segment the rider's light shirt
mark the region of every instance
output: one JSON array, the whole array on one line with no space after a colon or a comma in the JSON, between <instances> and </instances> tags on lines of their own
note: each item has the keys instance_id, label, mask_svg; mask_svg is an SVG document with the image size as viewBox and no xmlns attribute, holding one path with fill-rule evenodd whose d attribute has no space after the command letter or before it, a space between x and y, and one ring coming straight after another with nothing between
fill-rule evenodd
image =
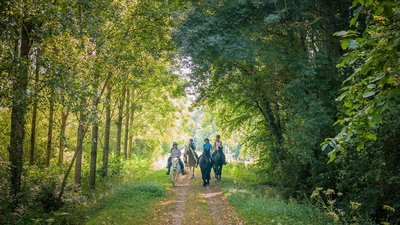
<instances>
[{"instance_id":1,"label":"rider's light shirt","mask_svg":"<svg viewBox=\"0 0 400 225\"><path fill-rule=\"evenodd\" d=\"M175 158L176 156L176 158L180 157L181 152L180 151L179 149L172 148L171 151L171 157Z\"/></svg>"},{"instance_id":2,"label":"rider's light shirt","mask_svg":"<svg viewBox=\"0 0 400 225\"><path fill-rule=\"evenodd\" d=\"M221 141L217 141L214 143L214 147L213 145L214 150L221 149L223 145Z\"/></svg>"}]
</instances>

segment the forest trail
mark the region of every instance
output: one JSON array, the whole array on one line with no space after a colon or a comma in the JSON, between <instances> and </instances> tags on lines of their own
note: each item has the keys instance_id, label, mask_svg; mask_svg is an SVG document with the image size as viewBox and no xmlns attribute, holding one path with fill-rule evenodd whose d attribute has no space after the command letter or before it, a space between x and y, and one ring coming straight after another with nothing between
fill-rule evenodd
<instances>
[{"instance_id":1,"label":"forest trail","mask_svg":"<svg viewBox=\"0 0 400 225\"><path fill-rule=\"evenodd\" d=\"M222 192L219 186L213 178L210 185L206 187L202 187L201 175L198 168L195 170L195 179L191 179L189 175L179 176L178 181L178 185L172 188L171 193L167 198L157 203L156 211L152 220L155 224L171 224L175 225L188 224L233 225L239 225L243 224L239 216L232 207L222 196Z\"/></svg>"}]
</instances>

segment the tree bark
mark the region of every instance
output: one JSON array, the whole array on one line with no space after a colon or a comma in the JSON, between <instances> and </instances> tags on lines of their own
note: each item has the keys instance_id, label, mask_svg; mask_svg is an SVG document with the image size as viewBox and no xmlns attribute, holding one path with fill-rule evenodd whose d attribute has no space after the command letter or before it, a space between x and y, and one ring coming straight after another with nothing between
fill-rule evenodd
<instances>
[{"instance_id":1,"label":"tree bark","mask_svg":"<svg viewBox=\"0 0 400 225\"><path fill-rule=\"evenodd\" d=\"M94 188L95 187L96 177L96 170L97 152L98 133L98 125L96 121L92 127L92 137L91 156L90 165L89 182L89 186L90 188ZM97 104L95 104L96 106L97 108Z\"/></svg>"},{"instance_id":2,"label":"tree bark","mask_svg":"<svg viewBox=\"0 0 400 225\"><path fill-rule=\"evenodd\" d=\"M81 114L81 118L78 127L77 147L77 152L75 166L75 185L79 187L81 186L81 182L82 164L82 153L84 136L85 132L85 128L84 125L86 121L85 122L86 119L82 112Z\"/></svg>"},{"instance_id":3,"label":"tree bark","mask_svg":"<svg viewBox=\"0 0 400 225\"><path fill-rule=\"evenodd\" d=\"M102 168L103 172L102 175L105 176L107 175L108 169L109 150L110 144L110 138L111 118L111 95L112 89L111 91L111 87L108 83L107 87L106 102L106 112L105 131L104 143L103 162Z\"/></svg>"},{"instance_id":4,"label":"tree bark","mask_svg":"<svg viewBox=\"0 0 400 225\"><path fill-rule=\"evenodd\" d=\"M65 109L63 109L61 116L61 123L60 134L59 151L58 164L61 165L63 164L64 153L66 138L65 133L66 129L66 125L68 116L68 111Z\"/></svg>"},{"instance_id":5,"label":"tree bark","mask_svg":"<svg viewBox=\"0 0 400 225\"><path fill-rule=\"evenodd\" d=\"M34 164L35 151L36 131L36 125L37 125L36 121L37 117L38 101L38 95L39 77L38 52L36 54L36 59L35 78L35 87L33 103L32 119L31 126L30 145L29 160L29 164L32 165Z\"/></svg>"},{"instance_id":6,"label":"tree bark","mask_svg":"<svg viewBox=\"0 0 400 225\"><path fill-rule=\"evenodd\" d=\"M119 156L120 156L121 152L121 145L122 133L123 115L124 106L126 89L124 85L122 92L122 96L121 97L119 106L118 111L117 130L116 150L116 155Z\"/></svg>"},{"instance_id":7,"label":"tree bark","mask_svg":"<svg viewBox=\"0 0 400 225\"><path fill-rule=\"evenodd\" d=\"M124 156L126 160L128 157L128 146L129 134L130 110L130 90L128 89L126 93L126 107L125 116L126 114L125 122L125 126L124 149Z\"/></svg>"},{"instance_id":8,"label":"tree bark","mask_svg":"<svg viewBox=\"0 0 400 225\"><path fill-rule=\"evenodd\" d=\"M24 137L25 117L27 109L27 88L28 84L29 52L31 48L32 42L29 37L32 30L32 25L28 23L23 23L21 27L20 52L20 59L17 66L17 70L15 74L15 79L13 83L13 91L12 104L11 121L10 144L8 149L9 153L10 169L10 189L11 195L16 204L18 202L18 195L21 190L21 178L23 166L23 147Z\"/></svg>"},{"instance_id":9,"label":"tree bark","mask_svg":"<svg viewBox=\"0 0 400 225\"><path fill-rule=\"evenodd\" d=\"M52 154L52 139L53 127L54 109L54 92L52 89L51 94L49 101L50 104L49 109L49 123L48 127L47 144L47 148L46 161L45 166L48 167L50 166L50 162Z\"/></svg>"},{"instance_id":10,"label":"tree bark","mask_svg":"<svg viewBox=\"0 0 400 225\"><path fill-rule=\"evenodd\" d=\"M89 176L89 187L93 189L95 187L96 179L96 166L97 158L98 138L98 121L94 121L94 122L92 126L92 134L91 153L90 161ZM95 112L97 118L98 111L97 113L97 108L99 100L97 97L93 100L93 109ZM97 80L95 83L95 89L97 89Z\"/></svg>"},{"instance_id":11,"label":"tree bark","mask_svg":"<svg viewBox=\"0 0 400 225\"><path fill-rule=\"evenodd\" d=\"M86 129L83 127L82 126L83 133L82 135L78 135L78 139L77 141L78 145L76 147L74 154L72 158L69 166L63 178L63 180L61 184L60 191L58 197L58 199L61 203L67 182L68 177L70 172L71 172L73 166L78 154L80 148L81 149L82 149L83 139L85 135Z\"/></svg>"},{"instance_id":12,"label":"tree bark","mask_svg":"<svg viewBox=\"0 0 400 225\"><path fill-rule=\"evenodd\" d=\"M132 155L133 145L134 134L133 130L134 114L134 101L131 101L130 112L130 121L129 123L131 127L130 131L131 131L129 135L128 158L130 159Z\"/></svg>"},{"instance_id":13,"label":"tree bark","mask_svg":"<svg viewBox=\"0 0 400 225\"><path fill-rule=\"evenodd\" d=\"M277 143L280 144L282 140L282 135L280 127L280 121L278 121L279 117L275 116L273 111L271 107L270 101L267 99L263 99L262 104L263 102L262 106L257 100L257 106L267 122L267 125L271 130L276 139Z\"/></svg>"}]
</instances>

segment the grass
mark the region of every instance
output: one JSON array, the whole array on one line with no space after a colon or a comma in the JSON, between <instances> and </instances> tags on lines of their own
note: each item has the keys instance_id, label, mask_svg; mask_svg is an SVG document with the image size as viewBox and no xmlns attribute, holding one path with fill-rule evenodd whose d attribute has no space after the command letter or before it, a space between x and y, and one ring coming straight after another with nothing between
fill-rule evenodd
<instances>
[{"instance_id":1,"label":"grass","mask_svg":"<svg viewBox=\"0 0 400 225\"><path fill-rule=\"evenodd\" d=\"M310 224L314 225L323 224L334 224L333 220L313 205L306 203L299 203L293 200L291 201L286 201L280 198L277 190L263 185L256 185L253 178L252 172L245 168L241 165L229 165L224 168L223 180L220 184L228 201L234 206L236 210L241 216L245 224Z\"/></svg>"},{"instance_id":2,"label":"grass","mask_svg":"<svg viewBox=\"0 0 400 225\"><path fill-rule=\"evenodd\" d=\"M168 192L167 189L171 186L169 176L165 176L165 171L152 171L147 173L140 173L135 177L131 177L127 180L120 177L110 177L106 179L100 179L96 186L96 189L91 191L83 191L75 192L71 190L67 193L65 205L57 211L47 214L43 214L33 211L27 211L31 215L27 215L12 224L75 224L148 224L148 219L152 218L155 202L163 199Z\"/></svg>"},{"instance_id":3,"label":"grass","mask_svg":"<svg viewBox=\"0 0 400 225\"><path fill-rule=\"evenodd\" d=\"M109 198L105 199L102 205L103 207L98 208L88 215L88 219L85 224L146 224L153 211L155 205L154 203L165 197L166 191L170 184L169 177L165 176L165 172L161 171L157 171L152 173L138 181L124 184L116 190Z\"/></svg>"}]
</instances>

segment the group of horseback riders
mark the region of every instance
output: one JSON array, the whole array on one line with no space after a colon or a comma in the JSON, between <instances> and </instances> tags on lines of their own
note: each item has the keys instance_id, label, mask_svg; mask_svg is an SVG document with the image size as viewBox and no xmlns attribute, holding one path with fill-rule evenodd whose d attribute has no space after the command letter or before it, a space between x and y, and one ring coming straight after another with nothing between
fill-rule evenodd
<instances>
[{"instance_id":1,"label":"group of horseback riders","mask_svg":"<svg viewBox=\"0 0 400 225\"><path fill-rule=\"evenodd\" d=\"M191 153L195 156L196 160L196 168L199 163L200 158L204 156L204 157L208 158L212 161L218 149L219 150L220 150L222 154L222 159L224 164L226 164L225 155L223 152L223 145L221 141L220 140L220 135L216 135L216 139L213 146L210 144L210 140L208 138L204 139L203 150L203 154L199 157L197 153L196 152L196 147L192 138L189 140L189 144L186 146ZM183 175L187 173L184 170L184 165L181 159L180 160L181 152L178 148L178 146L177 142L173 142L173 144L170 153L170 157L168 158L167 167L168 170L166 174L168 175L170 174L170 170L172 163L172 158L178 158L182 174Z\"/></svg>"}]
</instances>

